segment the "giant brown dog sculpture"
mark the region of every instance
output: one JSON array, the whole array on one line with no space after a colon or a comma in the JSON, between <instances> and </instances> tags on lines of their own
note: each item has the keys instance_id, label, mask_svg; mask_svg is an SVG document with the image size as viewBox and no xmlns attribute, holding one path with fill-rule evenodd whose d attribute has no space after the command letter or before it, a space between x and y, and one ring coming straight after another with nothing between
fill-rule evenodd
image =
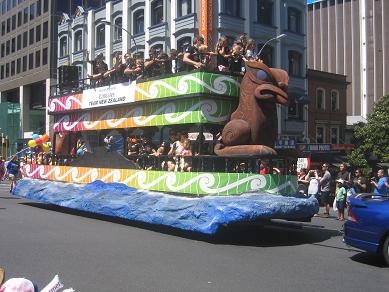
<instances>
[{"instance_id":1,"label":"giant brown dog sculpture","mask_svg":"<svg viewBox=\"0 0 389 292\"><path fill-rule=\"evenodd\" d=\"M276 103L284 105L288 105L288 96L285 90L288 85L288 74L284 70L269 68L265 64L258 62L252 61L246 63L246 73L241 83L238 109L232 114L230 120L223 129L221 143L216 145L214 150L216 154L220 156L231 155L277 155L276 151L273 149L277 133L277 114Z\"/></svg>"}]
</instances>

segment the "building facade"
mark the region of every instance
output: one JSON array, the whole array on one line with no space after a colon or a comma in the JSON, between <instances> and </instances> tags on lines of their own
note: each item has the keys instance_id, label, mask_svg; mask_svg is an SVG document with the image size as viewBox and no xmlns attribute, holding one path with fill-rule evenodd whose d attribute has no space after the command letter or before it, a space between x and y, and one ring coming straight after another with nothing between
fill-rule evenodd
<instances>
[{"instance_id":1,"label":"building facade","mask_svg":"<svg viewBox=\"0 0 389 292\"><path fill-rule=\"evenodd\" d=\"M291 139L302 140L306 137L307 129L307 106L300 102L300 96L307 96L306 75L306 24L306 8L304 0L238 0L234 1L224 0L154 0L150 1L134 0L128 1L106 1L105 5L97 9L86 9L80 6L70 13L64 14L62 19L58 26L58 66L67 65L76 65L79 69L79 79L86 78L92 71L91 65L86 62L86 50L92 60L98 53L103 53L108 67L112 67L112 60L115 52L143 52L146 58L150 48L159 48L167 52L173 48L181 52L192 43L193 37L199 34L200 20L200 10L203 4L210 5L214 11L211 23L213 27L213 43L223 34L231 41L244 32L250 37L256 39L260 49L266 41L285 32L288 36L270 43L265 47L261 56L265 62L270 66L282 68L288 71L290 75L289 91L292 100L289 108L279 108L279 136L287 137Z\"/></svg>"},{"instance_id":2,"label":"building facade","mask_svg":"<svg viewBox=\"0 0 389 292\"><path fill-rule=\"evenodd\" d=\"M367 116L372 110L374 103L381 97L389 92L389 19L385 16L389 15L389 0L308 0L308 21L307 26L308 68L315 70L337 74L346 75L349 84L347 91L347 124L351 125L366 120Z\"/></svg>"},{"instance_id":3,"label":"building facade","mask_svg":"<svg viewBox=\"0 0 389 292\"><path fill-rule=\"evenodd\" d=\"M347 85L346 76L342 75L307 69L308 85L308 95L311 97L309 105L308 126L309 139L311 143L345 144L346 126L346 103Z\"/></svg>"},{"instance_id":4,"label":"building facade","mask_svg":"<svg viewBox=\"0 0 389 292\"><path fill-rule=\"evenodd\" d=\"M8 136L10 142L11 152L16 150L16 139L29 136L33 132L43 133L49 130L49 122L46 111L46 101L50 94L50 86L56 78L57 64L57 22L62 16L60 12L74 10L77 4L92 8L96 8L105 5L102 0L98 1L84 0L74 1L52 0L0 0L0 22L1 26L0 55L0 129L2 136Z\"/></svg>"}]
</instances>

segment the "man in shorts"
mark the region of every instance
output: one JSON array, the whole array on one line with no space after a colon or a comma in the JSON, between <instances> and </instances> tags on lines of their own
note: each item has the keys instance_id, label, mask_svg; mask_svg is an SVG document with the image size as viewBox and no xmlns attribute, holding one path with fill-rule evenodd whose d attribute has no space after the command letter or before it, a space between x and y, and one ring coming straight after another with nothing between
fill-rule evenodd
<instances>
[{"instance_id":1,"label":"man in shorts","mask_svg":"<svg viewBox=\"0 0 389 292\"><path fill-rule=\"evenodd\" d=\"M331 189L331 175L329 171L328 170L329 167L327 163L322 164L322 171L323 175L319 179L320 188L321 192L321 200L325 207L324 217L329 217L329 211L331 203L331 195L330 197Z\"/></svg>"}]
</instances>

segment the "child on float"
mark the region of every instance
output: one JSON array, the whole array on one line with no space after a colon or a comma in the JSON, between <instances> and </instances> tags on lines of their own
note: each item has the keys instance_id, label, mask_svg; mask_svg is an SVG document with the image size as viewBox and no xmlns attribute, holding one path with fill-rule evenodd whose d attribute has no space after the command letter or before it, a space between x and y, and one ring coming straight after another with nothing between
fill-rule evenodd
<instances>
[{"instance_id":1,"label":"child on float","mask_svg":"<svg viewBox=\"0 0 389 292\"><path fill-rule=\"evenodd\" d=\"M192 151L190 147L190 140L187 138L186 137L183 141L183 148L180 154L180 166L181 172L188 171L186 172L191 172L192 169L192 165L190 157L192 156Z\"/></svg>"}]
</instances>

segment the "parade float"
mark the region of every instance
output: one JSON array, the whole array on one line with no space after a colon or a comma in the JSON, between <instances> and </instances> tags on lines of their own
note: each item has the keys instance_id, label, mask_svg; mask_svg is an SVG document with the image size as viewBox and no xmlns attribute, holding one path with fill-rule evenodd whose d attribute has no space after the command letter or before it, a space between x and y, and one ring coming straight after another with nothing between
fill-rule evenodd
<instances>
[{"instance_id":1,"label":"parade float","mask_svg":"<svg viewBox=\"0 0 389 292\"><path fill-rule=\"evenodd\" d=\"M290 173L290 166L295 163L296 157L277 152L273 149L277 131L277 103L284 105L288 102L287 92L288 76L285 71L269 68L260 62L248 62L245 77L225 73L198 71L184 72L153 78L86 89L53 96L48 101L48 113L53 116L53 134L51 140L55 160L48 166L30 161L23 166L24 179L15 187L14 194L47 203L113 216L207 233L214 233L220 225L276 218L296 220L309 220L318 210L317 200L296 198L297 176ZM155 145L168 140L170 131L178 131L192 138L192 171L168 171L164 165L172 157L164 156L149 158L129 154L129 142L134 136L141 140L145 135ZM82 156L70 155L81 139L88 149ZM103 141L107 135L114 137L115 147L107 149ZM263 163L268 168L264 174L259 170ZM144 160L149 159L146 166Z\"/></svg>"}]
</instances>

